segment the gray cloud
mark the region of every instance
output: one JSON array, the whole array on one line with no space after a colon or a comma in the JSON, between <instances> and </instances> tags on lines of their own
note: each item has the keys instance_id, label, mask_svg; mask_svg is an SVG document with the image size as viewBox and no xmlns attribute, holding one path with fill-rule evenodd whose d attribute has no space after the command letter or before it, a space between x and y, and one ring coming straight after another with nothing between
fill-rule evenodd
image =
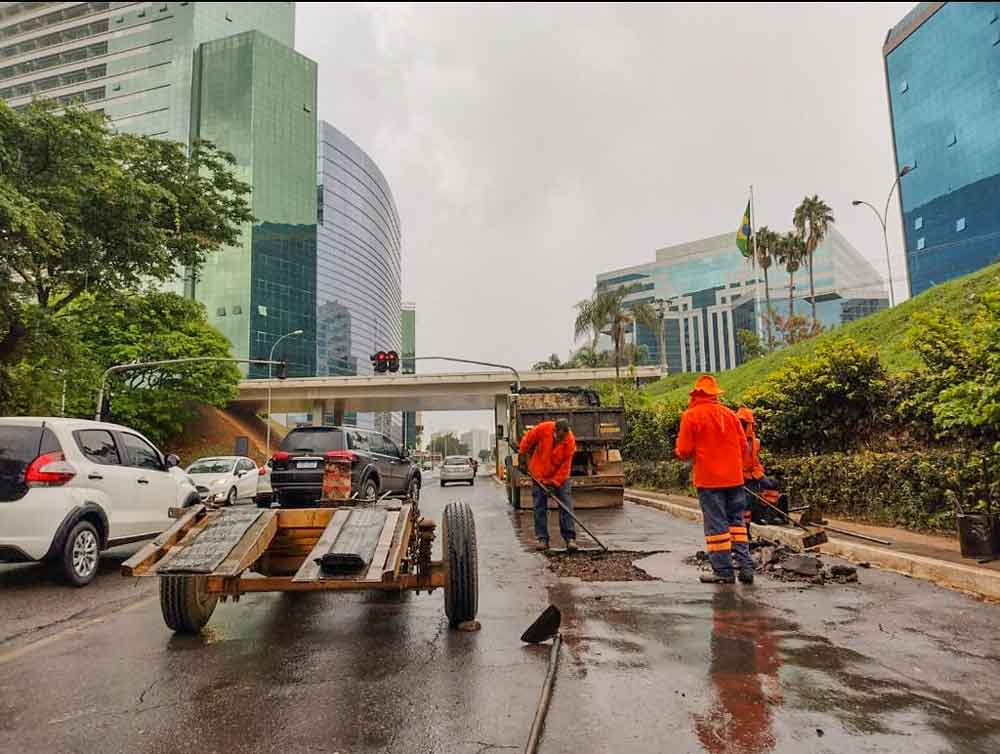
<instances>
[{"instance_id":1,"label":"gray cloud","mask_svg":"<svg viewBox=\"0 0 1000 754\"><path fill-rule=\"evenodd\" d=\"M892 181L892 156L881 56L884 34L913 4L860 4L370 5L299 3L296 47L320 63L319 115L340 127L375 158L391 182L403 223L405 297L418 302L418 349L526 365L554 351L566 355L572 345L572 305L591 291L596 272L651 260L656 247L736 229L751 182L755 185L759 221L778 228L789 226L793 207L806 193L819 193L834 209L840 229L880 270L884 269L881 231L873 217L849 206L854 197L881 204ZM898 291L903 286L898 214L893 214L893 262Z\"/></svg>"}]
</instances>

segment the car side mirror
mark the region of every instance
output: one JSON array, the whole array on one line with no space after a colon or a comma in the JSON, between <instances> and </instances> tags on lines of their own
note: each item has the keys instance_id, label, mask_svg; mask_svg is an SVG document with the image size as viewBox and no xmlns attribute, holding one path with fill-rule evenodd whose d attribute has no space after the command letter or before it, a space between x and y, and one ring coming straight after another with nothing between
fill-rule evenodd
<instances>
[{"instance_id":1,"label":"car side mirror","mask_svg":"<svg viewBox=\"0 0 1000 754\"><path fill-rule=\"evenodd\" d=\"M167 455L165 459L165 465L167 469L179 466L181 464L181 460L178 455L172 453Z\"/></svg>"}]
</instances>

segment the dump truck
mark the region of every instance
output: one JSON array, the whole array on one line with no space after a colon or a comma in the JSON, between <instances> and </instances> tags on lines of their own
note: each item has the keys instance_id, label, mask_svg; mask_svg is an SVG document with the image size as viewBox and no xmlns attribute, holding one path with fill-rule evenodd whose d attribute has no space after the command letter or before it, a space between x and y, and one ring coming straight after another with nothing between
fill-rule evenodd
<instances>
[{"instance_id":1,"label":"dump truck","mask_svg":"<svg viewBox=\"0 0 1000 754\"><path fill-rule=\"evenodd\" d=\"M624 496L624 476L621 452L626 430L624 406L602 406L598 395L594 390L574 388L521 388L510 396L510 419L508 436L512 452L505 458L505 480L509 503L516 509L532 508L531 479L519 470L517 449L524 434L541 422L563 418L568 421L576 440L576 448L571 471L572 493L576 508L622 507Z\"/></svg>"}]
</instances>

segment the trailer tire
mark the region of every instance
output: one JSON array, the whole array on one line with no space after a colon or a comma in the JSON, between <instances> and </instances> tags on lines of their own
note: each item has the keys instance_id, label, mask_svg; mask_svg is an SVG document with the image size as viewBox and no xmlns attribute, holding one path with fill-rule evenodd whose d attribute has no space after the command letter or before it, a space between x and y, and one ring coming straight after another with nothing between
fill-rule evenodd
<instances>
[{"instance_id":1,"label":"trailer tire","mask_svg":"<svg viewBox=\"0 0 1000 754\"><path fill-rule=\"evenodd\" d=\"M445 610L450 626L455 627L462 623L474 620L478 610L478 551L474 518L470 506L464 502L451 502L446 505L443 516L443 547L446 569Z\"/></svg>"},{"instance_id":2,"label":"trailer tire","mask_svg":"<svg viewBox=\"0 0 1000 754\"><path fill-rule=\"evenodd\" d=\"M160 600L162 615L167 626L177 633L189 634L198 633L208 622L218 602L218 596L206 594L206 580L205 576L165 575L160 577Z\"/></svg>"}]
</instances>

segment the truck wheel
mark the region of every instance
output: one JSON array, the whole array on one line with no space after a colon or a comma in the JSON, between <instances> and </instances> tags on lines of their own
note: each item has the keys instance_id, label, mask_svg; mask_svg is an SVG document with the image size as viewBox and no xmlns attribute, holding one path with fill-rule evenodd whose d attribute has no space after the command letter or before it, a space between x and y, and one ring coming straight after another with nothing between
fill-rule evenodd
<instances>
[{"instance_id":1,"label":"truck wheel","mask_svg":"<svg viewBox=\"0 0 1000 754\"><path fill-rule=\"evenodd\" d=\"M476 533L473 514L469 504L462 502L451 502L445 506L443 518L443 549L446 567L445 610L450 626L455 627L461 623L475 619L478 608L478 557Z\"/></svg>"},{"instance_id":2,"label":"truck wheel","mask_svg":"<svg viewBox=\"0 0 1000 754\"><path fill-rule=\"evenodd\" d=\"M218 596L208 594L206 590L206 580L205 576L165 575L160 577L160 600L162 615L167 626L177 633L198 633L207 624L218 602Z\"/></svg>"},{"instance_id":3,"label":"truck wheel","mask_svg":"<svg viewBox=\"0 0 1000 754\"><path fill-rule=\"evenodd\" d=\"M80 587L90 583L96 575L98 566L100 543L100 538L96 529L92 523L84 520L77 523L67 536L63 548L61 560L63 575L70 584Z\"/></svg>"},{"instance_id":4,"label":"truck wheel","mask_svg":"<svg viewBox=\"0 0 1000 754\"><path fill-rule=\"evenodd\" d=\"M508 500L514 509L520 509L520 504L521 490L518 481L518 471L513 465L511 457L509 456L505 459L506 471L506 484Z\"/></svg>"}]
</instances>

